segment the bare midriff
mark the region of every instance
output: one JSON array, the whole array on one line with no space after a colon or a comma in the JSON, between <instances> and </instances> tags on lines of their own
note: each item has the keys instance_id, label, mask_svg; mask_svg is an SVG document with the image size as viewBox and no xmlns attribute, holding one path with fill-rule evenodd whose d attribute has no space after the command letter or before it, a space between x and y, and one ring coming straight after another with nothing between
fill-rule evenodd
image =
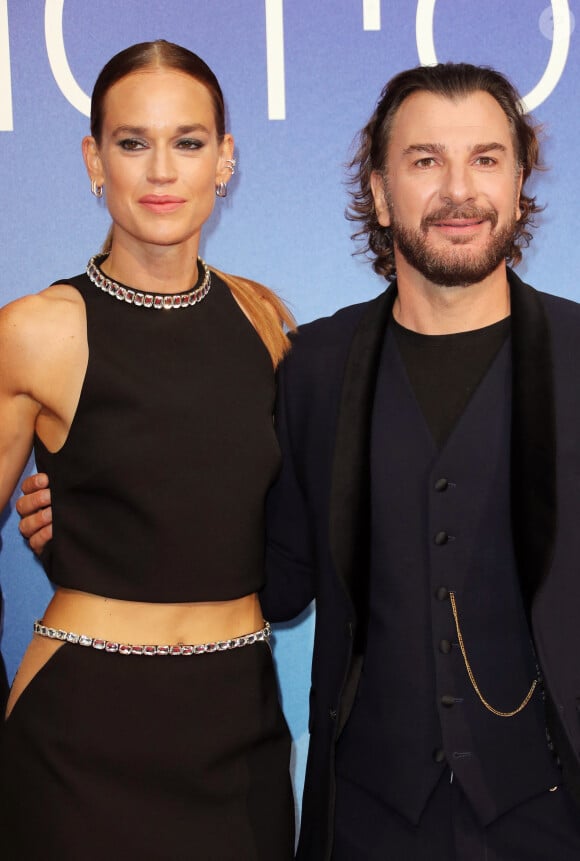
<instances>
[{"instance_id":1,"label":"bare midriff","mask_svg":"<svg viewBox=\"0 0 580 861\"><path fill-rule=\"evenodd\" d=\"M264 622L258 597L255 593L241 598L222 602L178 603L149 603L118 600L59 587L42 617L43 623L48 627L107 640L135 645L156 645L197 644L230 639L263 629ZM34 634L13 683L6 710L6 718L31 680L56 651L66 643ZM109 657L103 652L103 660Z\"/></svg>"},{"instance_id":2,"label":"bare midriff","mask_svg":"<svg viewBox=\"0 0 580 861\"><path fill-rule=\"evenodd\" d=\"M114 641L136 644L169 644L186 643L191 644L231 638L263 628L263 619L257 593L229 601L193 603L150 603L119 600L68 589L59 588L43 615L43 622L47 626Z\"/></svg>"}]
</instances>

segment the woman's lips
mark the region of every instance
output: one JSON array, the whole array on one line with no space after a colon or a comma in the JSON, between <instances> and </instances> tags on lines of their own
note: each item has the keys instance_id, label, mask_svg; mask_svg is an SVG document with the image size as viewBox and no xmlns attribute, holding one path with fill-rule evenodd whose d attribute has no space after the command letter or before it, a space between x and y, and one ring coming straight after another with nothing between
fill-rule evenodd
<instances>
[{"instance_id":1,"label":"woman's lips","mask_svg":"<svg viewBox=\"0 0 580 861\"><path fill-rule=\"evenodd\" d=\"M173 196L165 195L149 195L142 197L139 201L139 203L151 211L158 213L170 213L176 211L179 207L185 203L185 199Z\"/></svg>"}]
</instances>

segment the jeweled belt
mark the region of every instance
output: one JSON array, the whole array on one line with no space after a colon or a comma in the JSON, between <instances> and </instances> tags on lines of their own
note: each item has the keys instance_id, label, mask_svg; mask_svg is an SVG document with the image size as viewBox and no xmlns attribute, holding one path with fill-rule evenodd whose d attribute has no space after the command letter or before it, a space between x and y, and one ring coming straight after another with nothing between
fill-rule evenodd
<instances>
[{"instance_id":1,"label":"jeweled belt","mask_svg":"<svg viewBox=\"0 0 580 861\"><path fill-rule=\"evenodd\" d=\"M40 620L36 620L33 625L34 633L41 636L62 641L111 653L117 653L125 655L154 656L190 656L225 651L244 647L259 642L264 642L268 643L271 636L271 628L269 623L265 622L264 627L257 631L230 639L197 644L136 645L112 641L102 638L96 638L46 626Z\"/></svg>"}]
</instances>

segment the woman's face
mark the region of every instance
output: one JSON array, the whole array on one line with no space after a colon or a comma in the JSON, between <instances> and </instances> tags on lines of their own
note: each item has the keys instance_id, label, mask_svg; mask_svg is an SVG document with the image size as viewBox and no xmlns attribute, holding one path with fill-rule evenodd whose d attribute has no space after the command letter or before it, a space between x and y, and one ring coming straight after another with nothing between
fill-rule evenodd
<instances>
[{"instance_id":1,"label":"woman's face","mask_svg":"<svg viewBox=\"0 0 580 861\"><path fill-rule=\"evenodd\" d=\"M114 222L114 240L128 246L138 242L167 247L189 242L193 254L197 255L200 233L214 206L216 183L229 180L231 174L224 162L233 155L233 139L228 135L218 142L212 99L205 86L187 74L163 68L133 72L113 85L106 95L101 140L97 143L91 136L83 140L83 153L90 177L105 188L107 206Z\"/></svg>"}]
</instances>

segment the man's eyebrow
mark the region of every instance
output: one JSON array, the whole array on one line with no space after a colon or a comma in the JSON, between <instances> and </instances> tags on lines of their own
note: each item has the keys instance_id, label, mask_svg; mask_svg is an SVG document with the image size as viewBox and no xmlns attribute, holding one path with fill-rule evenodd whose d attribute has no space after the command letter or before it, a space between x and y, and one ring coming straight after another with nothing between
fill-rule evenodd
<instances>
[{"instance_id":1,"label":"man's eyebrow","mask_svg":"<svg viewBox=\"0 0 580 861\"><path fill-rule=\"evenodd\" d=\"M418 144L413 144L407 147L403 150L403 155L418 153L439 154L445 152L446 148L444 144L428 143L416 143Z\"/></svg>"},{"instance_id":2,"label":"man's eyebrow","mask_svg":"<svg viewBox=\"0 0 580 861\"><path fill-rule=\"evenodd\" d=\"M475 145L472 149L473 154L481 154L481 153L494 151L507 152L507 148L505 145L498 142L489 142Z\"/></svg>"},{"instance_id":3,"label":"man's eyebrow","mask_svg":"<svg viewBox=\"0 0 580 861\"><path fill-rule=\"evenodd\" d=\"M415 153L432 154L443 154L447 149L444 144L436 143L419 143L410 145L403 150L403 155L410 155ZM494 141L475 144L470 151L473 154L480 154L486 152L498 151L503 152L507 152L507 148L504 144Z\"/></svg>"}]
</instances>

